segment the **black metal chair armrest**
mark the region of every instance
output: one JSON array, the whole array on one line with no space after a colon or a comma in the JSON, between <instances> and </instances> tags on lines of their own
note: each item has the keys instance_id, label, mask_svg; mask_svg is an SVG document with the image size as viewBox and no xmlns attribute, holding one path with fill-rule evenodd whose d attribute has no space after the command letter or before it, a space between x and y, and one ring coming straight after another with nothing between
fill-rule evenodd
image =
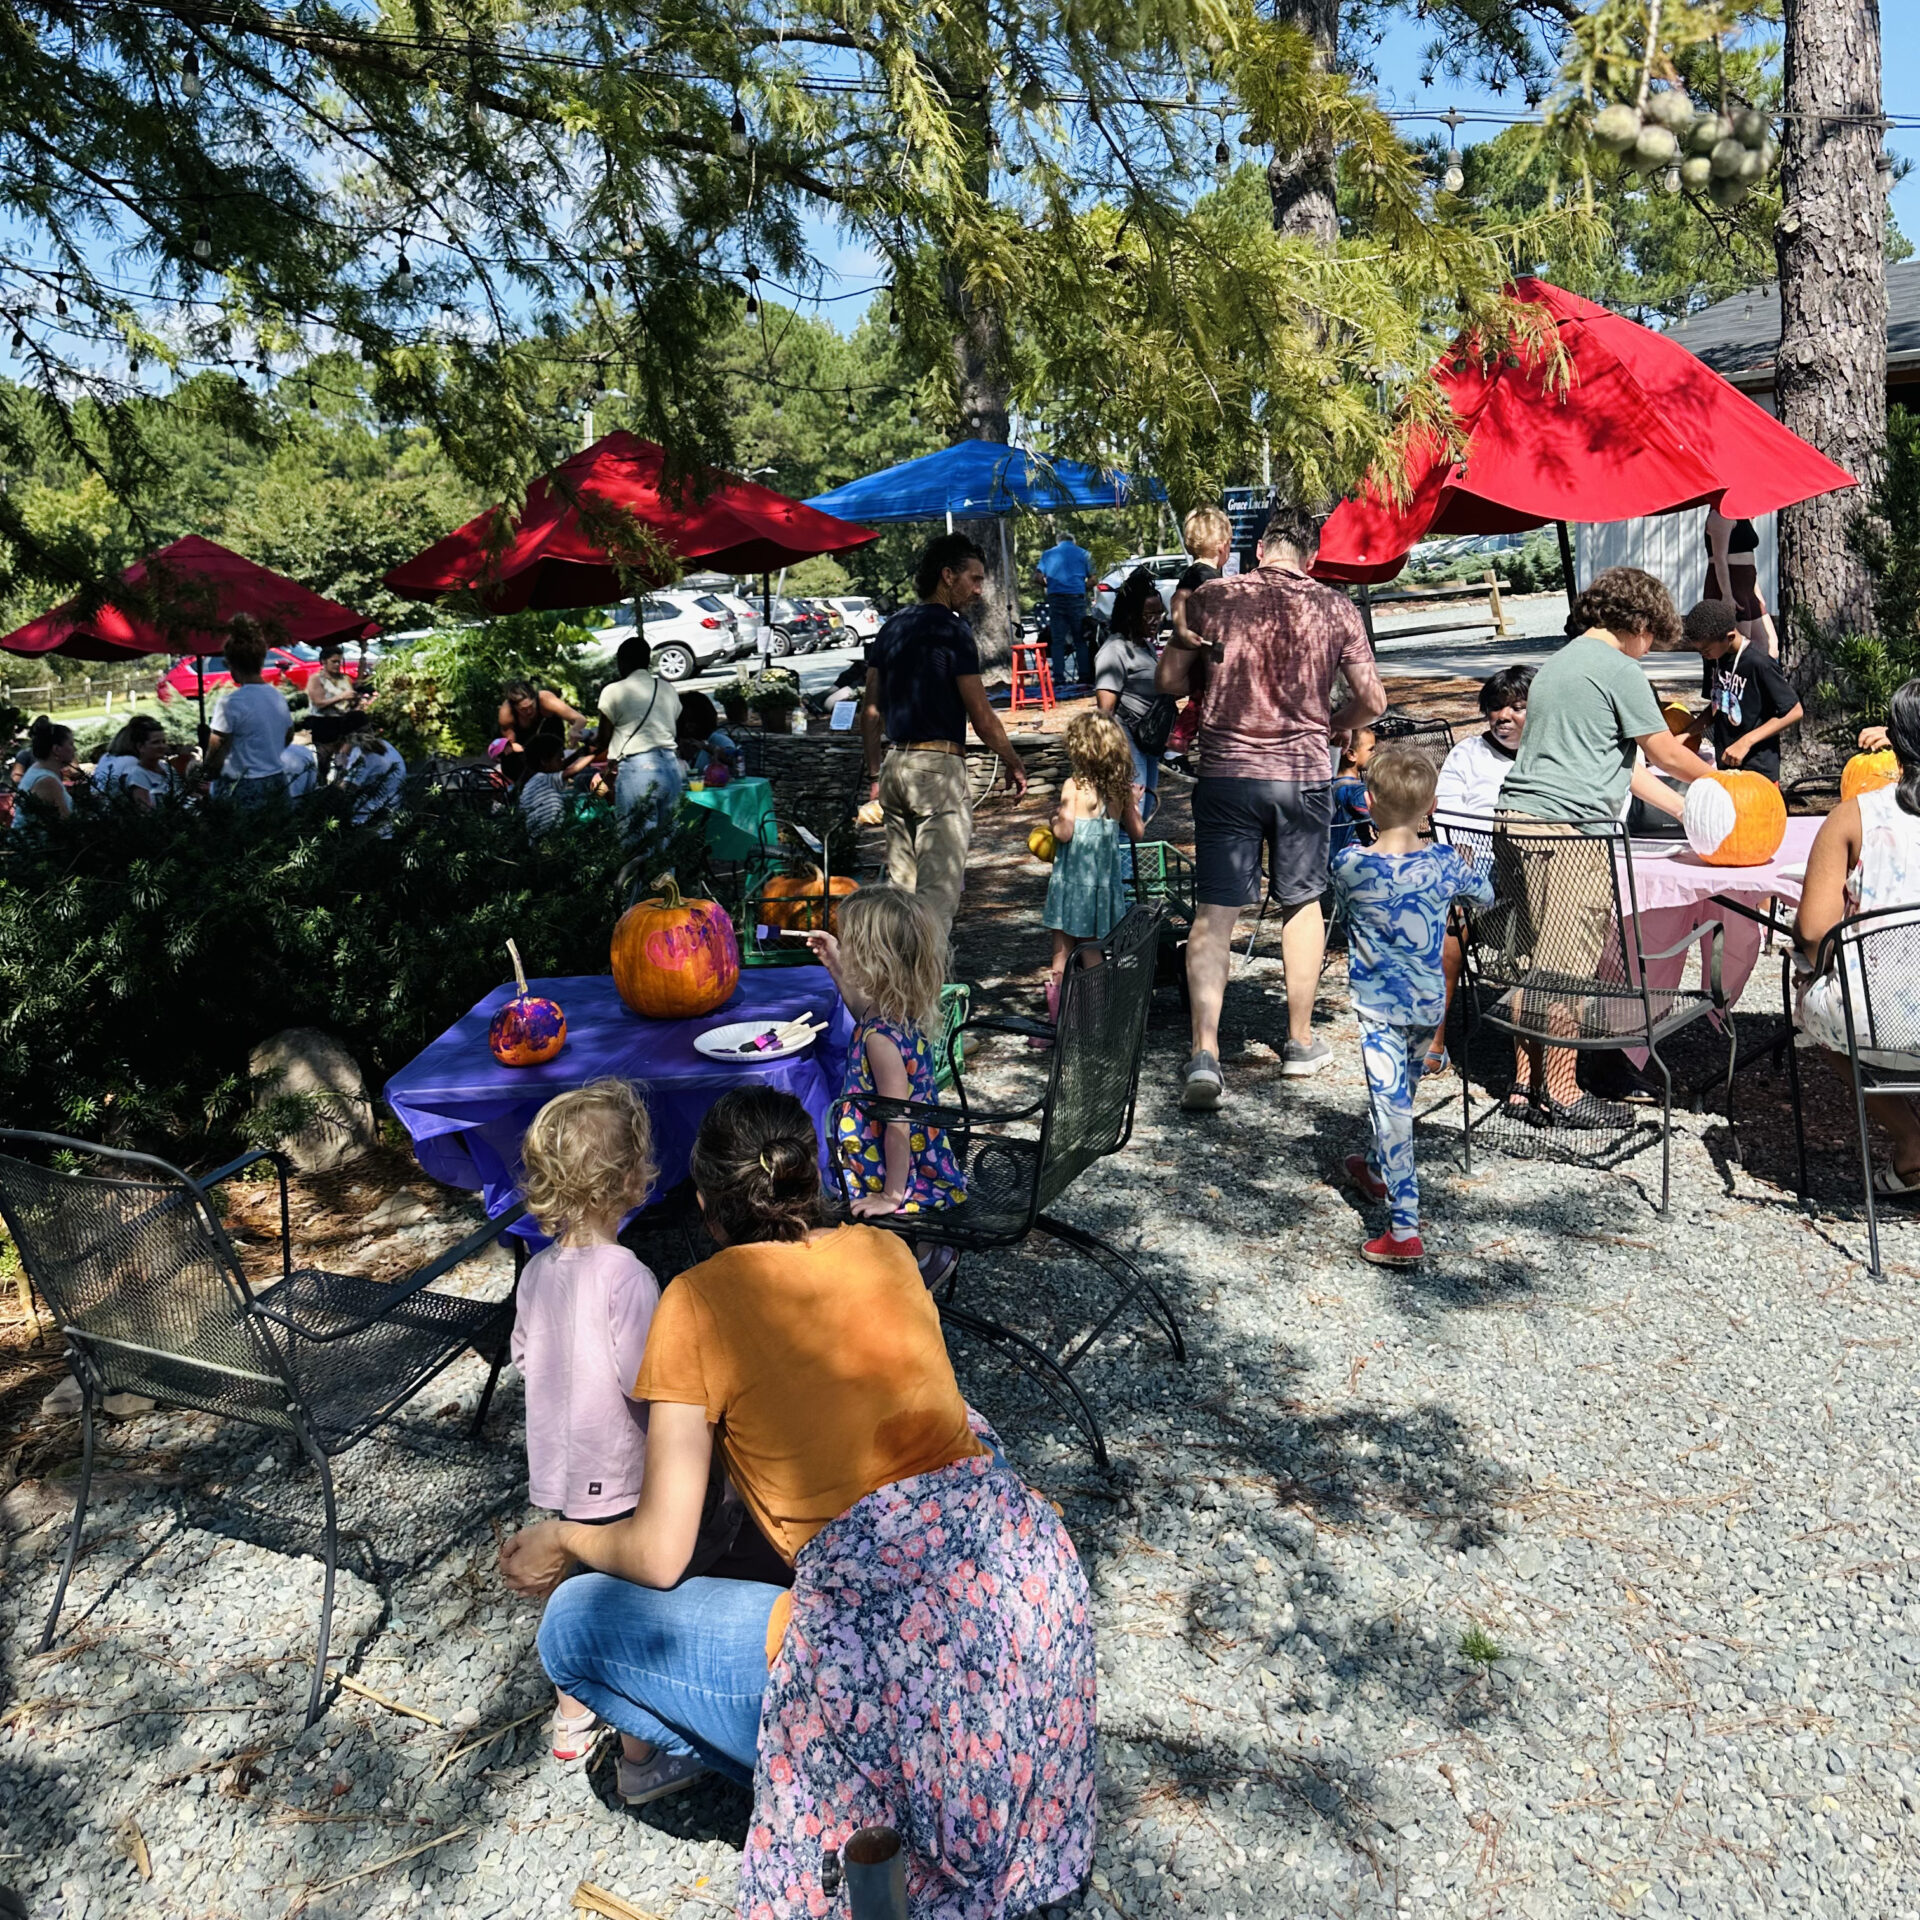
<instances>
[{"instance_id":1,"label":"black metal chair armrest","mask_svg":"<svg viewBox=\"0 0 1920 1920\"><path fill-rule=\"evenodd\" d=\"M1054 1030L1050 1023L1027 1016L987 1013L971 1014L964 1024L965 1030L971 1032L999 1032L1030 1037L1052 1037Z\"/></svg>"},{"instance_id":2,"label":"black metal chair armrest","mask_svg":"<svg viewBox=\"0 0 1920 1920\"><path fill-rule=\"evenodd\" d=\"M1682 953L1706 936L1708 940L1706 959L1709 987L1715 1005L1723 1007L1727 1004L1722 983L1722 964L1725 929L1724 921L1717 915L1704 919L1695 925L1682 940L1663 950L1640 950L1640 962L1670 958Z\"/></svg>"},{"instance_id":3,"label":"black metal chair armrest","mask_svg":"<svg viewBox=\"0 0 1920 1920\"><path fill-rule=\"evenodd\" d=\"M293 1316L253 1300L246 1311L277 1322L305 1342L316 1345L329 1344L365 1331L406 1301L455 1268L484 1251L526 1212L525 1202L516 1202L502 1214L494 1217L388 1292L377 1310L346 1325L324 1332L310 1329Z\"/></svg>"},{"instance_id":4,"label":"black metal chair armrest","mask_svg":"<svg viewBox=\"0 0 1920 1920\"><path fill-rule=\"evenodd\" d=\"M290 1210L287 1161L284 1155L273 1149L254 1149L194 1181L204 1204L210 1189L261 1160L272 1160L279 1186L282 1261L283 1278L291 1272ZM208 1205L208 1215L212 1218L212 1209Z\"/></svg>"}]
</instances>

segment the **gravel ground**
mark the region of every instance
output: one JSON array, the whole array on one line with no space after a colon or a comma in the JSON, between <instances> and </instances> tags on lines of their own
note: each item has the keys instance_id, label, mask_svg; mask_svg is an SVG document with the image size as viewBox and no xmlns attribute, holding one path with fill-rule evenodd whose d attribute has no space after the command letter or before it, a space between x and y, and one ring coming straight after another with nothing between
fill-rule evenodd
<instances>
[{"instance_id":1,"label":"gravel ground","mask_svg":"<svg viewBox=\"0 0 1920 1920\"><path fill-rule=\"evenodd\" d=\"M1103 1828L1087 1913L1897 1916L1920 1911L1920 1597L1911 1542L1919 1472L1911 1348L1920 1235L1905 1217L1885 1228L1886 1280L1867 1277L1847 1102L1820 1068L1809 1073L1816 1212L1796 1209L1783 1083L1763 1067L1742 1086L1742 1167L1717 1114L1677 1117L1672 1212L1657 1218L1657 1153L1601 1170L1488 1139L1462 1174L1456 1080L1419 1134L1430 1261L1410 1274L1370 1269L1353 1252L1377 1221L1328 1180L1366 1132L1357 1044L1337 961L1319 1002L1337 1064L1306 1084L1278 1078L1285 1012L1277 961L1258 959L1230 989L1227 1104L1211 1119L1181 1116L1171 1094L1185 1039L1171 993L1157 1005L1133 1143L1082 1181L1063 1212L1141 1251L1187 1327L1184 1367L1141 1325L1109 1338L1084 1374L1115 1457L1103 1478L1073 1434L977 1351L956 1351L964 1383L1071 1525L1095 1592L1102 1667ZM717 1785L632 1815L610 1804L610 1767L561 1769L545 1757L533 1610L504 1597L491 1571L496 1534L523 1519L519 1390L508 1380L481 1444L464 1438L481 1370L463 1362L339 1468L356 1550L336 1621L336 1668L429 1722L344 1691L311 1733L299 1729L318 1588L313 1482L262 1436L158 1408L113 1424L109 1476L55 1650L34 1652L57 1554L74 1429L47 1415L13 1443L31 1472L6 1495L0 1866L42 1916L561 1915L583 1879L680 1920L729 1908L748 1797ZM967 974L1033 988L1040 877L1018 852L1018 815L985 815L987 866L962 932ZM1047 1244L967 1271L966 1290L1021 1324L1076 1321L1098 1296ZM458 1230L445 1200L391 1233L358 1218L344 1231L366 1265L399 1270ZM987 1088L1029 1069L1010 1053L976 1069Z\"/></svg>"}]
</instances>

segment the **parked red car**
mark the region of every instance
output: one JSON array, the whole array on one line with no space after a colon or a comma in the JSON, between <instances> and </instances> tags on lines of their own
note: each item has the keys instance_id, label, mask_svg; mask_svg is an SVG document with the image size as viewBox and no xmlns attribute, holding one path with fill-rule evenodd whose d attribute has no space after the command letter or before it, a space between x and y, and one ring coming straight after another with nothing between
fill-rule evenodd
<instances>
[{"instance_id":1,"label":"parked red car","mask_svg":"<svg viewBox=\"0 0 1920 1920\"><path fill-rule=\"evenodd\" d=\"M197 699L203 674L206 693L216 695L234 684L221 656L183 656L159 681L156 690L158 699L164 703L174 698ZM304 688L321 663L318 649L302 646L295 648L272 647L268 651L261 675L264 681L298 691ZM346 677L358 680L359 663L350 653L344 662Z\"/></svg>"}]
</instances>

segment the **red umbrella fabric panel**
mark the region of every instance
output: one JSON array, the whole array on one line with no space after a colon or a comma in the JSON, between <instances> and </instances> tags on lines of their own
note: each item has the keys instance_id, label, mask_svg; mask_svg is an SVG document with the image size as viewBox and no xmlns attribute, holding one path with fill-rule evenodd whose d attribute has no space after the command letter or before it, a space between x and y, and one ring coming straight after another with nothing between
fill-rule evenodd
<instances>
[{"instance_id":1,"label":"red umbrella fabric panel","mask_svg":"<svg viewBox=\"0 0 1920 1920\"><path fill-rule=\"evenodd\" d=\"M1440 376L1466 445L1458 461L1436 435L1415 446L1407 467L1410 498L1397 507L1372 485L1340 505L1325 527L1314 572L1328 578L1371 583L1393 578L1413 546L1427 537L1518 531L1554 522L1610 522L1716 502L1730 517L1753 517L1856 482L1675 342L1545 281L1526 277L1511 287L1513 297L1543 305L1552 316L1569 363L1564 385L1555 386L1545 354L1521 354L1484 363L1466 334L1445 355Z\"/></svg>"},{"instance_id":2,"label":"red umbrella fabric panel","mask_svg":"<svg viewBox=\"0 0 1920 1920\"><path fill-rule=\"evenodd\" d=\"M197 536L187 536L133 564L119 577L126 588L149 597L149 605L137 612L105 604L83 620L74 602L65 603L0 640L0 650L31 655L54 653L91 660L115 660L152 653L209 655L221 652L236 615L250 615L273 645L346 643L379 633L378 623L230 550Z\"/></svg>"},{"instance_id":3,"label":"red umbrella fabric panel","mask_svg":"<svg viewBox=\"0 0 1920 1920\"><path fill-rule=\"evenodd\" d=\"M532 486L516 521L498 506L469 522L385 576L396 592L421 595L471 590L491 612L587 607L627 596L634 576L657 584L695 560L720 571L766 573L819 554L844 552L879 538L875 530L841 520L753 482L722 475L703 497L691 482L678 499L665 486L663 449L623 431L607 435Z\"/></svg>"}]
</instances>

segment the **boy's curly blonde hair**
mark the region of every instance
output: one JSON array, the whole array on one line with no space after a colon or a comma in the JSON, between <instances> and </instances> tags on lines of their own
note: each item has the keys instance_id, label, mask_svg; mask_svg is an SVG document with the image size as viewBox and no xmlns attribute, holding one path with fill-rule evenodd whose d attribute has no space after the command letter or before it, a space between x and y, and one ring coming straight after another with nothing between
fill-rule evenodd
<instances>
[{"instance_id":1,"label":"boy's curly blonde hair","mask_svg":"<svg viewBox=\"0 0 1920 1920\"><path fill-rule=\"evenodd\" d=\"M905 889L890 885L865 886L842 900L836 908L842 970L884 1020L926 1030L936 1024L947 959L947 943L938 920L924 901Z\"/></svg>"},{"instance_id":2,"label":"boy's curly blonde hair","mask_svg":"<svg viewBox=\"0 0 1920 1920\"><path fill-rule=\"evenodd\" d=\"M612 1219L645 1202L658 1175L652 1152L651 1123L637 1087L630 1081L608 1076L556 1097L540 1109L524 1136L522 1193L542 1231L556 1239L588 1220Z\"/></svg>"}]
</instances>

